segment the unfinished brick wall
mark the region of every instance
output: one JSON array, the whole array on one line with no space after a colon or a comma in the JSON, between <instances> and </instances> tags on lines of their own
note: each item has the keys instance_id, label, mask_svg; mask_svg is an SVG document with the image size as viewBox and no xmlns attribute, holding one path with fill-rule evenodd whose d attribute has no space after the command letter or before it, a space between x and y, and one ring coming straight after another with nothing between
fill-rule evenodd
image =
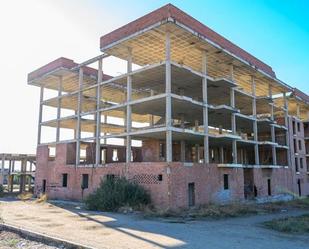
<instances>
[{"instance_id":1,"label":"unfinished brick wall","mask_svg":"<svg viewBox=\"0 0 309 249\"><path fill-rule=\"evenodd\" d=\"M158 207L163 208L173 208L188 207L189 203L189 184L194 183L195 193L195 205L202 205L211 202L224 202L244 199L245 185L255 185L258 197L263 197L268 196L268 179L270 179L271 187L271 195L275 195L283 193L298 193L298 187L297 182L299 178L301 182L302 195L309 195L309 179L304 172L299 174L295 175L293 168L274 168L270 169L262 168L248 168L245 175L243 168L236 168L220 167L216 164L202 164L196 163L186 164L179 162L168 163L164 162L133 162L128 164L121 162L108 163L103 166L97 167L90 165L81 165L76 167L74 164L67 164L74 159L71 153L74 155L74 144L58 144L56 148L56 156L54 161L48 161L48 157L49 151L47 146L39 146L37 149L37 161L35 185L36 194L42 191L43 184L43 180L46 180L46 191L50 198L63 199L80 200L96 189L99 185L101 180L108 175L115 175L125 177L135 181L146 188L150 192L153 204ZM158 159L159 153L158 144L153 141L148 141L150 151L154 151L156 157L151 157L151 154L145 153L145 147L141 152L143 156L147 155L149 160ZM89 174L89 187L83 191L82 188L82 174ZM68 174L68 182L67 187L62 187L63 174ZM228 175L228 188L224 189L224 174Z\"/></svg>"},{"instance_id":2,"label":"unfinished brick wall","mask_svg":"<svg viewBox=\"0 0 309 249\"><path fill-rule=\"evenodd\" d=\"M67 165L68 156L72 157L66 153L72 149L70 144L58 144L56 149L57 151L55 160L51 162L46 159L48 155L48 146L39 146L37 150L38 161L37 168L37 175L35 181L35 190L38 194L42 189L43 180L46 179L46 192L50 198L63 199L79 200L86 196L97 188L101 180L107 175L112 175L124 176L137 182L143 186L150 192L154 205L163 208L169 208L188 207L188 183L195 183L195 195L196 205L199 205L217 201L227 201L243 198L243 169L227 169L219 168L214 164L205 165L203 164L194 164L191 166L185 166L181 163L150 162L134 163L111 163L101 167L81 166ZM89 188L82 191L82 174L89 174ZM223 174L229 174L229 190L223 190ZM63 174L68 174L68 182L67 187L62 187L62 182Z\"/></svg>"}]
</instances>

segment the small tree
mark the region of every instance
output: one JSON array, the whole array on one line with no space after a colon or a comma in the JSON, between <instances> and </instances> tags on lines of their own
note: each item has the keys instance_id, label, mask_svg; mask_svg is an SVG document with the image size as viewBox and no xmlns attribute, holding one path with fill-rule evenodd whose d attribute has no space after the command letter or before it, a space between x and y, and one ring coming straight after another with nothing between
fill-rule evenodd
<instances>
[{"instance_id":1,"label":"small tree","mask_svg":"<svg viewBox=\"0 0 309 249\"><path fill-rule=\"evenodd\" d=\"M107 178L104 180L102 180L98 189L87 197L85 200L86 207L91 210L108 211L115 211L124 206L129 206L136 209L144 205L150 204L150 196L148 192L141 186L124 178Z\"/></svg>"}]
</instances>

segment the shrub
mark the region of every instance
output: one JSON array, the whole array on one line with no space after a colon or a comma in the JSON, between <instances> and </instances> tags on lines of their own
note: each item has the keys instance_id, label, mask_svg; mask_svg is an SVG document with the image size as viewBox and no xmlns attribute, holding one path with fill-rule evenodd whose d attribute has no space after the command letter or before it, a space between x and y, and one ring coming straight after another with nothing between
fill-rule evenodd
<instances>
[{"instance_id":1,"label":"shrub","mask_svg":"<svg viewBox=\"0 0 309 249\"><path fill-rule=\"evenodd\" d=\"M4 189L3 185L0 184L0 197L3 197L4 195Z\"/></svg>"},{"instance_id":2,"label":"shrub","mask_svg":"<svg viewBox=\"0 0 309 249\"><path fill-rule=\"evenodd\" d=\"M141 207L150 203L150 196L148 192L144 188L139 185L124 178L108 178L101 181L99 188L94 192L88 196L85 200L86 207L91 210L106 211L117 211L120 207L129 206L136 209Z\"/></svg>"}]
</instances>

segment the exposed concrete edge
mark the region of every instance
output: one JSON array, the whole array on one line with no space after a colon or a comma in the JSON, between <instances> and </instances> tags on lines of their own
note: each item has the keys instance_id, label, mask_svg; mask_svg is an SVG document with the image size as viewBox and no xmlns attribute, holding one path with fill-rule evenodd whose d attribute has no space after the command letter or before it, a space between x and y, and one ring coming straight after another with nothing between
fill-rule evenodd
<instances>
[{"instance_id":1,"label":"exposed concrete edge","mask_svg":"<svg viewBox=\"0 0 309 249\"><path fill-rule=\"evenodd\" d=\"M65 248L72 249L94 249L96 248L87 246L67 240L58 238L58 237L51 236L33 231L29 230L27 230L23 228L8 224L2 223L0 223L0 230L3 230L15 233L19 235L24 238L43 243L48 245L60 247L60 246L64 246Z\"/></svg>"}]
</instances>

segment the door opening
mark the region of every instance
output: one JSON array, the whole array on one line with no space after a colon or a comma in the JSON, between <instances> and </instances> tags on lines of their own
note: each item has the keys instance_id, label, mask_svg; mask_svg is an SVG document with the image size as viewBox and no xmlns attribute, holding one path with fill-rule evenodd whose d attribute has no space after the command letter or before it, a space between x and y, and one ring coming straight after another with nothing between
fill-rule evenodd
<instances>
[{"instance_id":1,"label":"door opening","mask_svg":"<svg viewBox=\"0 0 309 249\"><path fill-rule=\"evenodd\" d=\"M45 194L46 190L46 181L44 178L42 186L42 193Z\"/></svg>"},{"instance_id":2,"label":"door opening","mask_svg":"<svg viewBox=\"0 0 309 249\"><path fill-rule=\"evenodd\" d=\"M195 205L195 184L193 183L189 183L188 186L188 201L189 207L191 207Z\"/></svg>"},{"instance_id":3,"label":"door opening","mask_svg":"<svg viewBox=\"0 0 309 249\"><path fill-rule=\"evenodd\" d=\"M299 178L297 181L298 187L298 191L300 197L302 193L301 192L301 182Z\"/></svg>"}]
</instances>

